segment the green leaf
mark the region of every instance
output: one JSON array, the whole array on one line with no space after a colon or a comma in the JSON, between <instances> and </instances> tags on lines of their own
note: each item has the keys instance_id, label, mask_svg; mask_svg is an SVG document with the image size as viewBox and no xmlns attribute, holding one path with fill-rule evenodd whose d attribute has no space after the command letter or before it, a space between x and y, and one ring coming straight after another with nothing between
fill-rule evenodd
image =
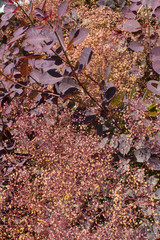
<instances>
[{"instance_id":1,"label":"green leaf","mask_svg":"<svg viewBox=\"0 0 160 240\"><path fill-rule=\"evenodd\" d=\"M112 98L111 105L115 106L119 105L123 103L124 94L125 93L121 92L120 93L116 95L116 96Z\"/></svg>"},{"instance_id":2,"label":"green leaf","mask_svg":"<svg viewBox=\"0 0 160 240\"><path fill-rule=\"evenodd\" d=\"M152 112L156 110L156 103L153 103L149 105L147 109L149 110L147 111L152 111Z\"/></svg>"},{"instance_id":3,"label":"green leaf","mask_svg":"<svg viewBox=\"0 0 160 240\"><path fill-rule=\"evenodd\" d=\"M145 101L147 96L150 91L147 89L144 94L143 97L143 103Z\"/></svg>"},{"instance_id":4,"label":"green leaf","mask_svg":"<svg viewBox=\"0 0 160 240\"><path fill-rule=\"evenodd\" d=\"M147 112L143 112L148 116L155 117L159 114L159 111L153 112L149 111L145 111Z\"/></svg>"},{"instance_id":5,"label":"green leaf","mask_svg":"<svg viewBox=\"0 0 160 240\"><path fill-rule=\"evenodd\" d=\"M136 92L136 82L135 82L131 91L129 100L131 100Z\"/></svg>"}]
</instances>

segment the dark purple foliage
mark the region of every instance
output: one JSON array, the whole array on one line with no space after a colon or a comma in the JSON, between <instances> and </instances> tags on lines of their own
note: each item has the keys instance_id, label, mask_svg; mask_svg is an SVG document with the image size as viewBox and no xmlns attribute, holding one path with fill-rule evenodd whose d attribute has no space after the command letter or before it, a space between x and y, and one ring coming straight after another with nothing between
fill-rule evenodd
<instances>
[{"instance_id":1,"label":"dark purple foliage","mask_svg":"<svg viewBox=\"0 0 160 240\"><path fill-rule=\"evenodd\" d=\"M105 97L108 101L109 100L114 96L116 92L116 88L114 87L112 87L108 89L105 93Z\"/></svg>"},{"instance_id":2,"label":"dark purple foliage","mask_svg":"<svg viewBox=\"0 0 160 240\"><path fill-rule=\"evenodd\" d=\"M89 91L88 80L81 83L81 71L89 66L93 53L91 47L84 47L77 63L70 61L69 51L87 38L89 31L79 23L76 28L70 29L69 37L65 25L65 16L68 6L67 1L62 2L59 6L57 11L58 19L53 25L46 21L52 16L52 11L46 12L46 0L42 3L42 7L34 9L35 20L40 20L40 26L32 20L33 2L30 3L28 14L27 25L22 27L23 23L17 22L13 17L17 11L21 10L17 4L10 0L6 2L1 21L1 31L3 35L8 25L17 28L12 34L9 42L5 34L1 39L0 52L1 65L0 107L0 158L2 166L0 178L0 184L10 198L1 203L1 212L3 217L0 221L0 225L6 227L5 238L10 224L20 229L18 233L9 237L17 239L23 230L25 234L21 237L29 238L25 233L31 232L37 240L41 233L41 229L35 220L42 210L45 224L41 220L41 225L45 225L44 236L48 237L46 232L51 230L50 225L59 226L60 220L55 219L57 205L62 218L64 213L60 208L66 209L72 216L65 233L74 226L84 229L90 233L98 231L109 232L111 226L122 225L120 229L126 229L132 216L137 216L133 222L137 228L141 219L141 212L135 213L139 202L141 192L136 191L137 181L142 181L143 171L147 169L159 171L160 165L158 156L159 150L159 136L155 130L159 128L158 113L159 109L156 104L146 104L144 100L135 103L133 97L137 90L137 78L131 92L123 92L117 93L118 89L110 80L111 76L111 69L115 71L113 63L109 63L105 74L106 80L101 81L99 77L95 80L86 74L86 78L91 79L99 90L98 102ZM155 80L150 80L146 83L147 89L153 93L153 97L160 96L160 84L157 75L160 75L160 49L155 43L159 43L157 36L153 38L147 35L150 31L143 31L150 23L141 23L138 11L141 7L146 5L147 1L132 0L131 5L123 8L122 13L128 20L123 23L123 29L129 33L128 48L134 51L150 51L146 58L149 70L148 76L156 76ZM151 0L151 6L156 19L160 16L159 10L160 6L160 1ZM145 147L136 148L134 144L143 134ZM102 138L83 141L90 131ZM142 163L146 166L136 177L136 166ZM116 159L113 169L109 162L115 154ZM48 189L52 190L50 183L59 195L55 193L50 195ZM116 5L113 1L103 1L109 6ZM139 71L138 67L131 66L130 72ZM57 204L54 210L49 213L48 209L53 206L53 202ZM74 18L74 25L78 18L73 11L71 18ZM117 239L124 238L119 230ZM134 181L132 193L129 181ZM136 39L139 31L145 34ZM149 195L141 189L143 197ZM65 43L65 37L69 38L67 47ZM125 185L125 192L118 184ZM88 98L82 97L82 92L86 94ZM22 189L17 189L22 181ZM126 191L129 191L131 196L127 196ZM71 130L69 138L67 130ZM112 185L109 189L107 181ZM33 198L29 195L29 191L33 194ZM152 140L154 148L150 147ZM60 183L56 182L58 175ZM30 218L28 222L26 211ZM91 182L95 176L95 183ZM32 160L29 164L26 159ZM115 217L112 220L112 211ZM62 238L60 231L58 237ZM149 132L153 129L153 135ZM24 203L22 199L28 199ZM14 20L17 25L13 26ZM36 209L35 213L32 204ZM107 234L103 239L108 238ZM100 180L96 177L100 175ZM94 144L93 148L89 147ZM153 70L153 74L149 74ZM58 130L62 127L62 131Z\"/></svg>"}]
</instances>

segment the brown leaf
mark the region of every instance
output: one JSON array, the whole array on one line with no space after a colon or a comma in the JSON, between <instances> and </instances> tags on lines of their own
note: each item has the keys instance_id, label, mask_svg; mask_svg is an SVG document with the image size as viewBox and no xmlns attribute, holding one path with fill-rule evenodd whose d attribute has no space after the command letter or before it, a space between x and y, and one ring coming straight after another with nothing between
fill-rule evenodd
<instances>
[{"instance_id":1,"label":"brown leaf","mask_svg":"<svg viewBox=\"0 0 160 240\"><path fill-rule=\"evenodd\" d=\"M24 59L23 62L20 67L20 71L23 76L28 76L28 59Z\"/></svg>"}]
</instances>

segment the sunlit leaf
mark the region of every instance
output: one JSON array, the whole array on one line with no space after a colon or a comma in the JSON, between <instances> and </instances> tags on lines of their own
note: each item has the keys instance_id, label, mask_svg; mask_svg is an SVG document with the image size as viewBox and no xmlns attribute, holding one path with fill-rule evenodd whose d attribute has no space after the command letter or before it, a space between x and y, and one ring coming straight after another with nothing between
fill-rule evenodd
<instances>
[{"instance_id":1,"label":"sunlit leaf","mask_svg":"<svg viewBox=\"0 0 160 240\"><path fill-rule=\"evenodd\" d=\"M121 134L118 140L119 142L119 150L122 155L126 155L130 150L132 142L132 138L129 136L125 134Z\"/></svg>"},{"instance_id":2,"label":"sunlit leaf","mask_svg":"<svg viewBox=\"0 0 160 240\"><path fill-rule=\"evenodd\" d=\"M36 82L34 81L39 82L40 82L40 80L42 77L42 73L41 72L37 70L33 70L30 74L30 81L32 82Z\"/></svg>"},{"instance_id":3,"label":"sunlit leaf","mask_svg":"<svg viewBox=\"0 0 160 240\"><path fill-rule=\"evenodd\" d=\"M160 76L160 58L159 60L155 60L152 62L152 66L155 72L159 74Z\"/></svg>"},{"instance_id":4,"label":"sunlit leaf","mask_svg":"<svg viewBox=\"0 0 160 240\"><path fill-rule=\"evenodd\" d=\"M136 41L131 41L128 46L131 50L136 51L143 51L144 50L144 46L143 46L139 43Z\"/></svg>"},{"instance_id":5,"label":"sunlit leaf","mask_svg":"<svg viewBox=\"0 0 160 240\"><path fill-rule=\"evenodd\" d=\"M129 6L129 7L131 11L137 11L141 6L142 5L138 3L140 2L135 2L133 3Z\"/></svg>"},{"instance_id":6,"label":"sunlit leaf","mask_svg":"<svg viewBox=\"0 0 160 240\"><path fill-rule=\"evenodd\" d=\"M148 111L144 112L145 114L145 115L153 117L157 117L155 116L159 115L159 111L151 112L152 111Z\"/></svg>"},{"instance_id":7,"label":"sunlit leaf","mask_svg":"<svg viewBox=\"0 0 160 240\"><path fill-rule=\"evenodd\" d=\"M29 16L33 10L33 3L34 2L30 1L30 7L28 12L27 13Z\"/></svg>"},{"instance_id":8,"label":"sunlit leaf","mask_svg":"<svg viewBox=\"0 0 160 240\"><path fill-rule=\"evenodd\" d=\"M54 84L62 80L63 78L63 77L60 73L55 70L57 69L51 69L49 70L43 74L42 78L40 79L40 83L45 84Z\"/></svg>"},{"instance_id":9,"label":"sunlit leaf","mask_svg":"<svg viewBox=\"0 0 160 240\"><path fill-rule=\"evenodd\" d=\"M80 72L85 66L88 67L88 65L91 59L92 53L93 53L91 48L89 46L88 48L84 48L81 54L79 61L79 67L78 72Z\"/></svg>"},{"instance_id":10,"label":"sunlit leaf","mask_svg":"<svg viewBox=\"0 0 160 240\"><path fill-rule=\"evenodd\" d=\"M138 21L134 20L127 20L124 24L123 22L123 27L126 31L131 32L135 32L140 31L137 29L141 27L141 26Z\"/></svg>"},{"instance_id":11,"label":"sunlit leaf","mask_svg":"<svg viewBox=\"0 0 160 240\"><path fill-rule=\"evenodd\" d=\"M68 5L67 1L65 1L61 3L58 8L57 13L59 18L61 18L64 14L66 11L68 7Z\"/></svg>"},{"instance_id":12,"label":"sunlit leaf","mask_svg":"<svg viewBox=\"0 0 160 240\"><path fill-rule=\"evenodd\" d=\"M10 75L12 73L15 66L15 64L13 62L9 64L4 68L4 74L6 75Z\"/></svg>"},{"instance_id":13,"label":"sunlit leaf","mask_svg":"<svg viewBox=\"0 0 160 240\"><path fill-rule=\"evenodd\" d=\"M131 11L129 6L125 6L122 10L122 14L123 14L125 18L128 18L132 19L136 17L136 14L135 14Z\"/></svg>"},{"instance_id":14,"label":"sunlit leaf","mask_svg":"<svg viewBox=\"0 0 160 240\"><path fill-rule=\"evenodd\" d=\"M64 78L60 81L62 82L57 83L55 86L56 89L59 94L66 94L67 90L71 89L72 88L72 90L69 90L71 91L67 93L71 93L74 88L75 89L78 89L79 87L78 83L72 78Z\"/></svg>"},{"instance_id":15,"label":"sunlit leaf","mask_svg":"<svg viewBox=\"0 0 160 240\"><path fill-rule=\"evenodd\" d=\"M116 106L118 106L123 103L124 94L125 93L121 92L119 93L114 97L113 98L111 102L111 105Z\"/></svg>"},{"instance_id":16,"label":"sunlit leaf","mask_svg":"<svg viewBox=\"0 0 160 240\"><path fill-rule=\"evenodd\" d=\"M160 6L160 0L151 0L151 8L154 10L158 7Z\"/></svg>"},{"instance_id":17,"label":"sunlit leaf","mask_svg":"<svg viewBox=\"0 0 160 240\"><path fill-rule=\"evenodd\" d=\"M20 35L25 32L28 28L28 26L24 26L26 27L22 27L18 28L13 34L15 38L16 37Z\"/></svg>"},{"instance_id":18,"label":"sunlit leaf","mask_svg":"<svg viewBox=\"0 0 160 240\"><path fill-rule=\"evenodd\" d=\"M134 155L135 155L137 163L138 162L144 162L148 161L151 155L151 153L150 149L142 148L140 149L138 149L134 151Z\"/></svg>"},{"instance_id":19,"label":"sunlit leaf","mask_svg":"<svg viewBox=\"0 0 160 240\"><path fill-rule=\"evenodd\" d=\"M160 60L160 47L154 47L153 49L152 47L151 53L152 59L156 60Z\"/></svg>"},{"instance_id":20,"label":"sunlit leaf","mask_svg":"<svg viewBox=\"0 0 160 240\"><path fill-rule=\"evenodd\" d=\"M73 29L70 34L69 39L69 43L67 47L68 48L72 47L70 46L72 45L76 45L80 43L85 40L88 35L88 29L87 29L83 27L84 28L81 28L77 30Z\"/></svg>"}]
</instances>

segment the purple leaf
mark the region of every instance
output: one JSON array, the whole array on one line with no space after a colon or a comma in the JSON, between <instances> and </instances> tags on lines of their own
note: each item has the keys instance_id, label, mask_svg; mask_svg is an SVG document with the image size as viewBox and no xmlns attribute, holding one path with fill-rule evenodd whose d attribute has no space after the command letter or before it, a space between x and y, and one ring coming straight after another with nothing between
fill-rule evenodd
<instances>
[{"instance_id":1,"label":"purple leaf","mask_svg":"<svg viewBox=\"0 0 160 240\"><path fill-rule=\"evenodd\" d=\"M12 74L13 70L13 69L15 66L15 64L13 63L11 63L7 65L4 69L4 73L5 75L9 75Z\"/></svg>"},{"instance_id":2,"label":"purple leaf","mask_svg":"<svg viewBox=\"0 0 160 240\"><path fill-rule=\"evenodd\" d=\"M34 13L38 18L39 16L43 18L45 17L45 15L41 9L40 8L36 8L34 9Z\"/></svg>"},{"instance_id":3,"label":"purple leaf","mask_svg":"<svg viewBox=\"0 0 160 240\"><path fill-rule=\"evenodd\" d=\"M107 90L105 93L105 97L108 101L109 100L114 96L116 92L116 88L115 87L111 87L108 89Z\"/></svg>"},{"instance_id":4,"label":"purple leaf","mask_svg":"<svg viewBox=\"0 0 160 240\"><path fill-rule=\"evenodd\" d=\"M136 159L137 162L144 162L148 161L151 155L151 151L150 150L145 148L140 148L142 149L138 149L134 151L134 155Z\"/></svg>"},{"instance_id":5,"label":"purple leaf","mask_svg":"<svg viewBox=\"0 0 160 240\"><path fill-rule=\"evenodd\" d=\"M40 79L42 78L42 75L40 71L36 70L35 70L31 72L30 75L30 80L31 82L35 82L36 81L40 83Z\"/></svg>"},{"instance_id":6,"label":"purple leaf","mask_svg":"<svg viewBox=\"0 0 160 240\"><path fill-rule=\"evenodd\" d=\"M15 77L13 78L18 78L22 77L21 73L17 70L15 70L13 76Z\"/></svg>"},{"instance_id":7,"label":"purple leaf","mask_svg":"<svg viewBox=\"0 0 160 240\"><path fill-rule=\"evenodd\" d=\"M151 6L154 11L158 6L159 8L160 5L160 0L151 0Z\"/></svg>"},{"instance_id":8,"label":"purple leaf","mask_svg":"<svg viewBox=\"0 0 160 240\"><path fill-rule=\"evenodd\" d=\"M56 55L52 56L49 58L43 60L47 61L51 62L49 61L54 61L54 64L57 66L59 66L63 64L63 63L62 59L58 56L54 56Z\"/></svg>"},{"instance_id":9,"label":"purple leaf","mask_svg":"<svg viewBox=\"0 0 160 240\"><path fill-rule=\"evenodd\" d=\"M132 41L128 44L130 45L128 46L131 50L136 51L143 51L144 49L144 48L141 44L136 41Z\"/></svg>"},{"instance_id":10,"label":"purple leaf","mask_svg":"<svg viewBox=\"0 0 160 240\"><path fill-rule=\"evenodd\" d=\"M49 50L53 47L54 43L53 40L51 41L47 44L43 46L43 51L50 55L51 54L53 53L52 50Z\"/></svg>"},{"instance_id":11,"label":"purple leaf","mask_svg":"<svg viewBox=\"0 0 160 240\"><path fill-rule=\"evenodd\" d=\"M7 168L3 176L7 176L13 172L14 168L15 167L10 167L8 168Z\"/></svg>"},{"instance_id":12,"label":"purple leaf","mask_svg":"<svg viewBox=\"0 0 160 240\"><path fill-rule=\"evenodd\" d=\"M0 47L0 59L4 58L3 57L4 52L7 50L7 45L6 44L2 44Z\"/></svg>"},{"instance_id":13,"label":"purple leaf","mask_svg":"<svg viewBox=\"0 0 160 240\"><path fill-rule=\"evenodd\" d=\"M140 30L138 28L142 27L141 26L138 21L134 20L129 20L124 23L122 24L124 25L122 25L125 30L129 32L136 32Z\"/></svg>"},{"instance_id":14,"label":"purple leaf","mask_svg":"<svg viewBox=\"0 0 160 240\"><path fill-rule=\"evenodd\" d=\"M56 53L59 55L61 55L63 52L62 48L60 47L59 46L56 50Z\"/></svg>"},{"instance_id":15,"label":"purple leaf","mask_svg":"<svg viewBox=\"0 0 160 240\"><path fill-rule=\"evenodd\" d=\"M31 27L33 28L29 28L27 31L28 38L25 38L27 39L23 42L22 46L24 47L26 44L27 43L32 44L30 45L35 45L37 48L38 44L42 43L40 44L45 44L44 41L48 42L52 40L50 36L49 35L50 32L49 31L47 28L43 29L43 31L37 27Z\"/></svg>"},{"instance_id":16,"label":"purple leaf","mask_svg":"<svg viewBox=\"0 0 160 240\"><path fill-rule=\"evenodd\" d=\"M39 34L40 34L41 30L39 25L38 27L31 27L28 29L27 30L27 34L29 37L36 36Z\"/></svg>"},{"instance_id":17,"label":"purple leaf","mask_svg":"<svg viewBox=\"0 0 160 240\"><path fill-rule=\"evenodd\" d=\"M34 2L30 1L30 8L28 12L26 13L29 15L30 15L33 9L33 3Z\"/></svg>"},{"instance_id":18,"label":"purple leaf","mask_svg":"<svg viewBox=\"0 0 160 240\"><path fill-rule=\"evenodd\" d=\"M6 14L10 13L13 13L17 7L15 4L13 4L7 3L4 7L4 13L8 13Z\"/></svg>"},{"instance_id":19,"label":"purple leaf","mask_svg":"<svg viewBox=\"0 0 160 240\"><path fill-rule=\"evenodd\" d=\"M122 9L122 13L124 16L124 17L133 19L134 18L137 16L132 12L128 6L127 6Z\"/></svg>"},{"instance_id":20,"label":"purple leaf","mask_svg":"<svg viewBox=\"0 0 160 240\"><path fill-rule=\"evenodd\" d=\"M68 5L67 1L65 1L61 3L58 8L57 13L59 18L61 18L63 16L67 9Z\"/></svg>"},{"instance_id":21,"label":"purple leaf","mask_svg":"<svg viewBox=\"0 0 160 240\"><path fill-rule=\"evenodd\" d=\"M53 77L58 78L63 76L59 73L55 71L57 69L51 69L47 71L49 74L50 75Z\"/></svg>"},{"instance_id":22,"label":"purple leaf","mask_svg":"<svg viewBox=\"0 0 160 240\"><path fill-rule=\"evenodd\" d=\"M49 69L53 68L57 70L61 67L63 63L61 59L57 57L58 56L52 56L49 60L49 57L48 59L38 60L35 61L35 67L41 69L43 69L44 72L48 71ZM53 57L54 57L56 58L54 59Z\"/></svg>"},{"instance_id":23,"label":"purple leaf","mask_svg":"<svg viewBox=\"0 0 160 240\"><path fill-rule=\"evenodd\" d=\"M15 14L16 10L18 10L19 7L18 7L14 4L7 3L4 7L4 13L1 18L2 21L5 21L10 19Z\"/></svg>"},{"instance_id":24,"label":"purple leaf","mask_svg":"<svg viewBox=\"0 0 160 240\"><path fill-rule=\"evenodd\" d=\"M66 49L66 48L64 44L64 41L62 29L59 25L56 31L57 34L62 45L64 49L65 51ZM57 44L60 45L59 41L58 40L57 38L56 40Z\"/></svg>"},{"instance_id":25,"label":"purple leaf","mask_svg":"<svg viewBox=\"0 0 160 240\"><path fill-rule=\"evenodd\" d=\"M28 26L24 26L26 27L22 27L18 29L13 33L14 37L18 36L25 32L28 28Z\"/></svg>"},{"instance_id":26,"label":"purple leaf","mask_svg":"<svg viewBox=\"0 0 160 240\"><path fill-rule=\"evenodd\" d=\"M63 76L69 76L73 73L72 72L71 68L65 65L63 69L63 73L62 71Z\"/></svg>"},{"instance_id":27,"label":"purple leaf","mask_svg":"<svg viewBox=\"0 0 160 240\"><path fill-rule=\"evenodd\" d=\"M151 50L151 54L152 60L160 60L160 47L155 47Z\"/></svg>"},{"instance_id":28,"label":"purple leaf","mask_svg":"<svg viewBox=\"0 0 160 240\"><path fill-rule=\"evenodd\" d=\"M131 137L126 135L127 134L121 134L119 137L118 142L119 140L119 150L122 155L126 155L130 150L132 142L132 138Z\"/></svg>"},{"instance_id":29,"label":"purple leaf","mask_svg":"<svg viewBox=\"0 0 160 240\"><path fill-rule=\"evenodd\" d=\"M9 23L9 21L5 20L0 22L0 26L2 34L3 34Z\"/></svg>"},{"instance_id":30,"label":"purple leaf","mask_svg":"<svg viewBox=\"0 0 160 240\"><path fill-rule=\"evenodd\" d=\"M58 93L61 94L66 94L67 90L72 89L71 91L74 89L78 89L79 87L78 83L72 78L63 78L61 82L56 84L55 86Z\"/></svg>"},{"instance_id":31,"label":"purple leaf","mask_svg":"<svg viewBox=\"0 0 160 240\"><path fill-rule=\"evenodd\" d=\"M147 165L149 169L154 170L155 170L159 171L160 169L160 159L155 157L151 157L149 160Z\"/></svg>"},{"instance_id":32,"label":"purple leaf","mask_svg":"<svg viewBox=\"0 0 160 240\"><path fill-rule=\"evenodd\" d=\"M46 0L44 0L42 4L41 9L44 13L45 9Z\"/></svg>"},{"instance_id":33,"label":"purple leaf","mask_svg":"<svg viewBox=\"0 0 160 240\"><path fill-rule=\"evenodd\" d=\"M14 16L15 13L10 13L6 14L3 14L1 18L2 21L6 21L10 19Z\"/></svg>"},{"instance_id":34,"label":"purple leaf","mask_svg":"<svg viewBox=\"0 0 160 240\"><path fill-rule=\"evenodd\" d=\"M63 78L63 76L59 73L55 71L57 69L51 69L49 70L45 73L43 75L41 79L40 80L41 83L44 84L54 84L62 80Z\"/></svg>"},{"instance_id":35,"label":"purple leaf","mask_svg":"<svg viewBox=\"0 0 160 240\"><path fill-rule=\"evenodd\" d=\"M107 81L109 79L109 77L111 70L111 66L110 63L107 69L105 74L106 78Z\"/></svg>"},{"instance_id":36,"label":"purple leaf","mask_svg":"<svg viewBox=\"0 0 160 240\"><path fill-rule=\"evenodd\" d=\"M15 55L17 55L19 52L19 48L16 48L14 49L12 54Z\"/></svg>"},{"instance_id":37,"label":"purple leaf","mask_svg":"<svg viewBox=\"0 0 160 240\"><path fill-rule=\"evenodd\" d=\"M92 53L93 53L91 48L89 46L88 48L84 48L82 52L79 60L79 64L81 67L80 66L81 70L84 68L85 65L87 67L89 63L89 62L91 59Z\"/></svg>"},{"instance_id":38,"label":"purple leaf","mask_svg":"<svg viewBox=\"0 0 160 240\"><path fill-rule=\"evenodd\" d=\"M73 44L76 45L80 43L85 40L88 35L88 29L84 28L80 28L82 29L77 30L74 35L73 40Z\"/></svg>"},{"instance_id":39,"label":"purple leaf","mask_svg":"<svg viewBox=\"0 0 160 240\"><path fill-rule=\"evenodd\" d=\"M69 42L68 47L73 44L74 45L76 45L82 42L83 41L84 41L88 34L88 29L84 28L83 28L76 30L77 29L72 29L72 30L69 37Z\"/></svg>"},{"instance_id":40,"label":"purple leaf","mask_svg":"<svg viewBox=\"0 0 160 240\"><path fill-rule=\"evenodd\" d=\"M155 60L152 62L152 66L154 70L154 71L160 75L160 60Z\"/></svg>"},{"instance_id":41,"label":"purple leaf","mask_svg":"<svg viewBox=\"0 0 160 240\"><path fill-rule=\"evenodd\" d=\"M147 88L152 92L155 94L160 95L160 82L155 80L150 80L147 84Z\"/></svg>"},{"instance_id":42,"label":"purple leaf","mask_svg":"<svg viewBox=\"0 0 160 240\"><path fill-rule=\"evenodd\" d=\"M13 38L12 39L7 45L10 45L25 35L26 34L22 34L22 35L17 36Z\"/></svg>"},{"instance_id":43,"label":"purple leaf","mask_svg":"<svg viewBox=\"0 0 160 240\"><path fill-rule=\"evenodd\" d=\"M138 3L136 2L140 2L140 0L131 0L131 2Z\"/></svg>"},{"instance_id":44,"label":"purple leaf","mask_svg":"<svg viewBox=\"0 0 160 240\"><path fill-rule=\"evenodd\" d=\"M18 88L15 87L15 85L13 85L10 90L11 92L10 97L14 98L15 97L20 95L24 92L23 91L22 87Z\"/></svg>"},{"instance_id":45,"label":"purple leaf","mask_svg":"<svg viewBox=\"0 0 160 240\"><path fill-rule=\"evenodd\" d=\"M70 43L74 36L77 30L76 28L73 28L70 33L69 36L69 43Z\"/></svg>"},{"instance_id":46,"label":"purple leaf","mask_svg":"<svg viewBox=\"0 0 160 240\"><path fill-rule=\"evenodd\" d=\"M141 3L137 2L138 3L132 3L129 7L131 11L136 11L141 7Z\"/></svg>"},{"instance_id":47,"label":"purple leaf","mask_svg":"<svg viewBox=\"0 0 160 240\"><path fill-rule=\"evenodd\" d=\"M160 19L160 6L156 8L154 12L154 13L156 16L157 17Z\"/></svg>"}]
</instances>

